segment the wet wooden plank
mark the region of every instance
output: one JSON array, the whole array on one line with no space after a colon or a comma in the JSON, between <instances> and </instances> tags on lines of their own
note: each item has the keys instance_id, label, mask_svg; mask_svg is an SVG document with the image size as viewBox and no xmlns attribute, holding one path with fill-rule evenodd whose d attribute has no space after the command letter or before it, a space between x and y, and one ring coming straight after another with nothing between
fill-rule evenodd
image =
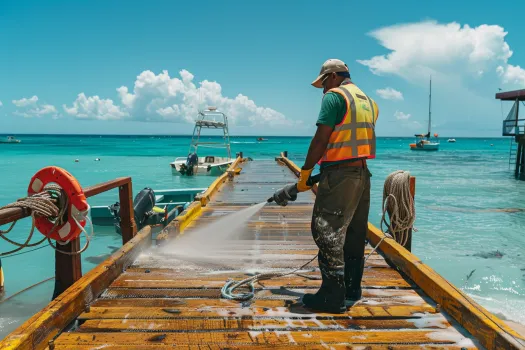
<instances>
[{"instance_id":1,"label":"wet wooden plank","mask_svg":"<svg viewBox=\"0 0 525 350\"><path fill-rule=\"evenodd\" d=\"M287 307L290 302L290 298L277 299L279 298L261 299L256 299L249 302L240 302L232 300L213 298L182 299L180 298L151 298L99 298L89 306L94 307L171 307L193 309L199 309L207 307L214 308L226 308L257 307L264 308ZM422 306L430 308L435 307L428 304L422 297L415 297L395 298L369 298L358 301L354 306L379 306L383 307L398 306Z\"/></svg>"},{"instance_id":2,"label":"wet wooden plank","mask_svg":"<svg viewBox=\"0 0 525 350\"><path fill-rule=\"evenodd\" d=\"M160 288L151 289L129 288L108 288L99 298L221 298L220 289L215 288L197 289L180 289L168 288L164 289ZM373 289L363 288L363 297L370 300L383 299L400 299L409 302L417 302L422 298L414 289ZM288 289L279 287L274 289L256 289L255 299L271 299L294 300L301 298L304 293L315 293L318 288L300 289Z\"/></svg>"},{"instance_id":3,"label":"wet wooden plank","mask_svg":"<svg viewBox=\"0 0 525 350\"><path fill-rule=\"evenodd\" d=\"M407 305L399 306L363 306L359 305L349 308L346 313L339 315L312 311L305 308L299 304L293 304L289 307L273 307L269 308L263 307L219 307L185 308L180 306L172 307L90 307L89 312L85 312L80 315L78 319L169 319L193 317L250 317L254 316L277 317L331 317L336 318L341 317L380 318L386 318L413 317L425 313L436 313L436 308L429 306L413 306Z\"/></svg>"},{"instance_id":4,"label":"wet wooden plank","mask_svg":"<svg viewBox=\"0 0 525 350\"><path fill-rule=\"evenodd\" d=\"M249 262L254 269L264 268L271 269L269 268L293 269L306 263L309 259L299 259L293 260L289 259L275 260L269 260L265 261L260 259L253 259L252 261L242 262L235 262L229 261L227 269L239 269L246 268ZM170 259L161 259L142 257L126 270L130 272L143 272L155 269L161 272L175 272L180 270L175 263L172 263ZM368 260L365 266L368 268L391 268L384 259L380 258L374 259L373 258ZM315 259L307 266L310 268L318 267L318 263Z\"/></svg>"},{"instance_id":5,"label":"wet wooden plank","mask_svg":"<svg viewBox=\"0 0 525 350\"><path fill-rule=\"evenodd\" d=\"M147 273L133 272L127 271L119 276L115 282L123 280L132 280L136 281L147 280L151 280L170 281L182 279L187 280L210 281L219 281L223 282L229 279L244 279L258 273L271 272L281 272L286 271L282 269L275 269L261 270L257 271L257 268L246 268L245 271L233 270L227 271L207 269L199 271L198 270L169 272L160 272L154 268ZM393 280L406 282L398 272L390 268L377 269L365 268L363 278L371 280L372 279L388 281ZM307 267L300 271L301 276L307 276L313 278L319 279L321 275L319 271L312 271L312 268ZM292 279L297 278L292 275L279 278L281 279Z\"/></svg>"},{"instance_id":6,"label":"wet wooden plank","mask_svg":"<svg viewBox=\"0 0 525 350\"><path fill-rule=\"evenodd\" d=\"M215 318L199 318L170 320L160 319L149 320L137 319L95 319L85 321L77 331L82 332L117 332L124 331L163 332L206 330L228 330L232 331L245 330L312 330L337 330L398 329L445 329L451 326L442 315L437 314L410 319L392 319L384 320L362 319L320 319L314 318L310 319L268 318L254 318L250 319L242 318L233 319Z\"/></svg>"},{"instance_id":7,"label":"wet wooden plank","mask_svg":"<svg viewBox=\"0 0 525 350\"><path fill-rule=\"evenodd\" d=\"M87 333L75 332L62 334L54 343L67 344L74 346L84 344L102 345L109 344L121 344L138 345L142 344L191 345L222 344L226 345L261 344L286 344L290 343L301 344L318 344L323 343L328 344L345 342L353 344L452 344L456 344L458 339L464 338L455 329L439 330L429 330L425 330L353 331L308 331L304 332L290 331L277 331L223 332L182 332L157 334L133 332L129 333L105 333L101 332L93 333Z\"/></svg>"},{"instance_id":8,"label":"wet wooden plank","mask_svg":"<svg viewBox=\"0 0 525 350\"><path fill-rule=\"evenodd\" d=\"M221 288L225 285L225 280L215 280L211 278L207 279L187 279L182 277L175 279L135 279L131 278L129 279L122 278L112 283L110 287L143 288ZM265 287L278 287L283 286L289 288L296 288L319 287L321 282L320 280L314 280L301 277L284 277L280 279L275 278L270 280L260 281L256 284ZM389 288L413 288L405 279L385 279L363 278L362 285L366 287Z\"/></svg>"},{"instance_id":9,"label":"wet wooden plank","mask_svg":"<svg viewBox=\"0 0 525 350\"><path fill-rule=\"evenodd\" d=\"M98 347L98 349L111 350L132 350L155 349L202 350L238 350L245 349L268 350L326 350L327 348L333 350L419 350L423 349L438 350L466 350L479 349L474 346L452 345L449 344L445 345L428 344L408 345L403 344L387 345L382 345L374 344L373 346L355 345L351 345L346 342L337 344L332 343L328 346L326 343L322 344L307 344L299 345L291 344L281 345L273 344L269 345L251 344L234 345L230 344L223 345L213 344L200 345L156 344L124 345L118 345L110 344ZM70 350L72 345L59 343L54 346L54 350ZM92 350L97 348L92 345L84 345L76 344L74 349L83 350Z\"/></svg>"}]
</instances>

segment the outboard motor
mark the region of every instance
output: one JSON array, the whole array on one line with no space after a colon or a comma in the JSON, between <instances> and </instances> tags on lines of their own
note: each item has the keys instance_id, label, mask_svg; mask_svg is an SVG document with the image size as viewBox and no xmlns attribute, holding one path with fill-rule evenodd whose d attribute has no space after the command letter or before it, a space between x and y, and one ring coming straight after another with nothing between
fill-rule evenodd
<instances>
[{"instance_id":1,"label":"outboard motor","mask_svg":"<svg viewBox=\"0 0 525 350\"><path fill-rule=\"evenodd\" d=\"M193 172L194 166L198 166L198 155L195 153L190 153L188 156L185 164L181 165L180 170L179 170L182 175L191 176L194 174L194 170Z\"/></svg>"},{"instance_id":2,"label":"outboard motor","mask_svg":"<svg viewBox=\"0 0 525 350\"><path fill-rule=\"evenodd\" d=\"M146 187L138 193L134 200L133 205L135 221L139 230L145 226L149 217L153 214L152 211L155 205L155 196L154 191L150 188Z\"/></svg>"}]
</instances>

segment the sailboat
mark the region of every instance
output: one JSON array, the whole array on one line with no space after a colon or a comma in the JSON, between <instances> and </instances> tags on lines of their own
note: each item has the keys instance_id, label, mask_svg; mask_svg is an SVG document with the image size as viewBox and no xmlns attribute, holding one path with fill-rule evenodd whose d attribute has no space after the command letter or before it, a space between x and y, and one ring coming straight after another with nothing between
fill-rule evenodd
<instances>
[{"instance_id":1,"label":"sailboat","mask_svg":"<svg viewBox=\"0 0 525 350\"><path fill-rule=\"evenodd\" d=\"M416 139L415 143L410 144L410 150L433 151L438 151L440 143L438 142L431 141L431 86L432 88L431 82L431 78L430 81L429 104L428 129L427 134L415 134ZM437 138L439 134L435 133L433 136Z\"/></svg>"}]
</instances>

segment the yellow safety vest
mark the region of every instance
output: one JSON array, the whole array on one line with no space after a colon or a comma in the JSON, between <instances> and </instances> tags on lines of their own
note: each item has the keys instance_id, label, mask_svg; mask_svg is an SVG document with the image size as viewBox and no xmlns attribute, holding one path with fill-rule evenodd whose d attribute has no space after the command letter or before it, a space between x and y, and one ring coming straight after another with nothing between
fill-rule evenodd
<instances>
[{"instance_id":1,"label":"yellow safety vest","mask_svg":"<svg viewBox=\"0 0 525 350\"><path fill-rule=\"evenodd\" d=\"M325 152L319 163L355 159L370 159L375 158L376 152L376 147L375 124L377 120L379 112L376 102L365 94L354 83L349 83L330 90L343 96L346 102L346 113L341 123L336 125L331 135Z\"/></svg>"}]
</instances>

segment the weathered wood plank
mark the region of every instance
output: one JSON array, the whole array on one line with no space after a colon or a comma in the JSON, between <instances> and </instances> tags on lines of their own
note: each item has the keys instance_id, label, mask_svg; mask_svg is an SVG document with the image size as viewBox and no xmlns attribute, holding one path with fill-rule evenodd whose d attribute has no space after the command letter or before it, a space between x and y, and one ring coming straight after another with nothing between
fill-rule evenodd
<instances>
[{"instance_id":1,"label":"weathered wood plank","mask_svg":"<svg viewBox=\"0 0 525 350\"><path fill-rule=\"evenodd\" d=\"M331 317L335 318L348 316L365 318L390 317L396 318L403 317L413 317L423 313L436 313L435 307L423 306L412 306L408 305L398 306L363 306L359 305L351 307L345 314L337 315L311 311L303 307L302 304L293 304L289 307L260 308L258 307L204 307L196 309L185 308L181 307L107 307L90 307L89 312L85 312L80 315L78 319L150 319L154 318L163 319L170 319L192 317L240 317L244 316L289 317Z\"/></svg>"},{"instance_id":2,"label":"weathered wood plank","mask_svg":"<svg viewBox=\"0 0 525 350\"><path fill-rule=\"evenodd\" d=\"M205 279L188 279L184 277L172 279L147 279L146 277L138 279L130 278L120 278L112 283L110 287L141 288L221 288L225 285L225 280L220 280L211 278ZM288 288L296 288L319 287L322 281L318 280L314 280L301 277L283 277L283 278L260 281L255 285L266 287L278 287L282 286ZM366 287L389 288L412 288L412 285L403 279L363 278L362 285Z\"/></svg>"},{"instance_id":3,"label":"weathered wood plank","mask_svg":"<svg viewBox=\"0 0 525 350\"><path fill-rule=\"evenodd\" d=\"M242 307L286 307L289 303L291 299L279 299L275 298L269 299L255 299L248 303L243 303L232 300L213 298L181 299L171 298L153 298L100 298L90 304L93 307L172 307L194 309L199 309L205 307L219 308ZM386 307L393 306L401 306L405 305L412 306L424 306L430 308L435 307L430 305L420 297L407 297L403 298L369 298L359 301L353 305L366 306L382 306Z\"/></svg>"},{"instance_id":4,"label":"weathered wood plank","mask_svg":"<svg viewBox=\"0 0 525 350\"><path fill-rule=\"evenodd\" d=\"M205 269L198 271L193 270L189 271L184 270L172 272L161 272L155 269L150 270L146 273L127 271L120 276L118 280L162 280L164 281L180 279L205 281L203 280L220 281L224 281L229 278L238 279L243 279L251 276L258 272L256 267L244 270L219 270ZM389 268L364 268L364 278L371 279L396 280L403 280L403 277L396 270ZM310 268L306 267L301 273L302 276L308 276L314 278L320 278L320 271L314 271ZM270 269L266 270L260 270L260 272L274 272L285 271L282 269ZM284 279L293 278L285 275Z\"/></svg>"},{"instance_id":5,"label":"weathered wood plank","mask_svg":"<svg viewBox=\"0 0 525 350\"><path fill-rule=\"evenodd\" d=\"M108 288L99 298L221 298L220 289L216 288L196 289L177 289L171 288L163 289L159 288L151 289L129 288ZM416 303L423 299L414 289L373 289L363 288L363 297L370 300L385 299L398 299L403 301ZM304 293L315 293L318 288L292 289L279 288L270 289L256 289L255 299L271 299L294 300L301 298Z\"/></svg>"},{"instance_id":6,"label":"weathered wood plank","mask_svg":"<svg viewBox=\"0 0 525 350\"><path fill-rule=\"evenodd\" d=\"M181 332L156 334L135 332L129 333L87 333L75 332L63 334L54 342L74 346L82 344L124 344L136 345L145 344L202 345L211 344L238 345L254 343L259 344L286 344L290 343L301 344L318 344L323 343L328 344L345 342L355 344L456 344L458 337L462 338L458 332L451 328L446 330L413 330L397 331L393 330L385 331L310 331L306 332L288 331L277 331L223 332L191 332L185 333Z\"/></svg>"},{"instance_id":7,"label":"weathered wood plank","mask_svg":"<svg viewBox=\"0 0 525 350\"><path fill-rule=\"evenodd\" d=\"M384 345L374 344L373 346L351 345L346 342L337 344L332 343L328 346L326 343L320 344L305 344L301 345L289 344L283 345L273 344L269 345L255 344L244 344L240 345L230 344L223 345L213 344L200 345L158 344L122 345L112 345L114 344L103 345L104 350L133 350L154 349L203 350L237 350L246 349L269 350L326 350L327 348L333 350L419 350L423 349L438 350L468 350L479 349L474 346L450 345L423 344L413 345L398 344L392 345ZM93 347L93 345L82 345L76 344L74 349L83 350L88 350L101 349L102 347ZM56 350L71 350L71 344L65 344L57 343L54 348Z\"/></svg>"},{"instance_id":8,"label":"weathered wood plank","mask_svg":"<svg viewBox=\"0 0 525 350\"><path fill-rule=\"evenodd\" d=\"M116 332L123 331L164 332L185 331L228 330L232 331L243 330L337 330L398 329L420 329L422 324L427 329L445 329L451 326L442 315L437 314L425 317L410 319L392 319L384 320L362 319L317 319L261 318L251 319L241 318L235 319L213 318L199 318L170 320L158 319L151 320L133 319L95 319L85 321L77 331L82 332Z\"/></svg>"}]
</instances>

